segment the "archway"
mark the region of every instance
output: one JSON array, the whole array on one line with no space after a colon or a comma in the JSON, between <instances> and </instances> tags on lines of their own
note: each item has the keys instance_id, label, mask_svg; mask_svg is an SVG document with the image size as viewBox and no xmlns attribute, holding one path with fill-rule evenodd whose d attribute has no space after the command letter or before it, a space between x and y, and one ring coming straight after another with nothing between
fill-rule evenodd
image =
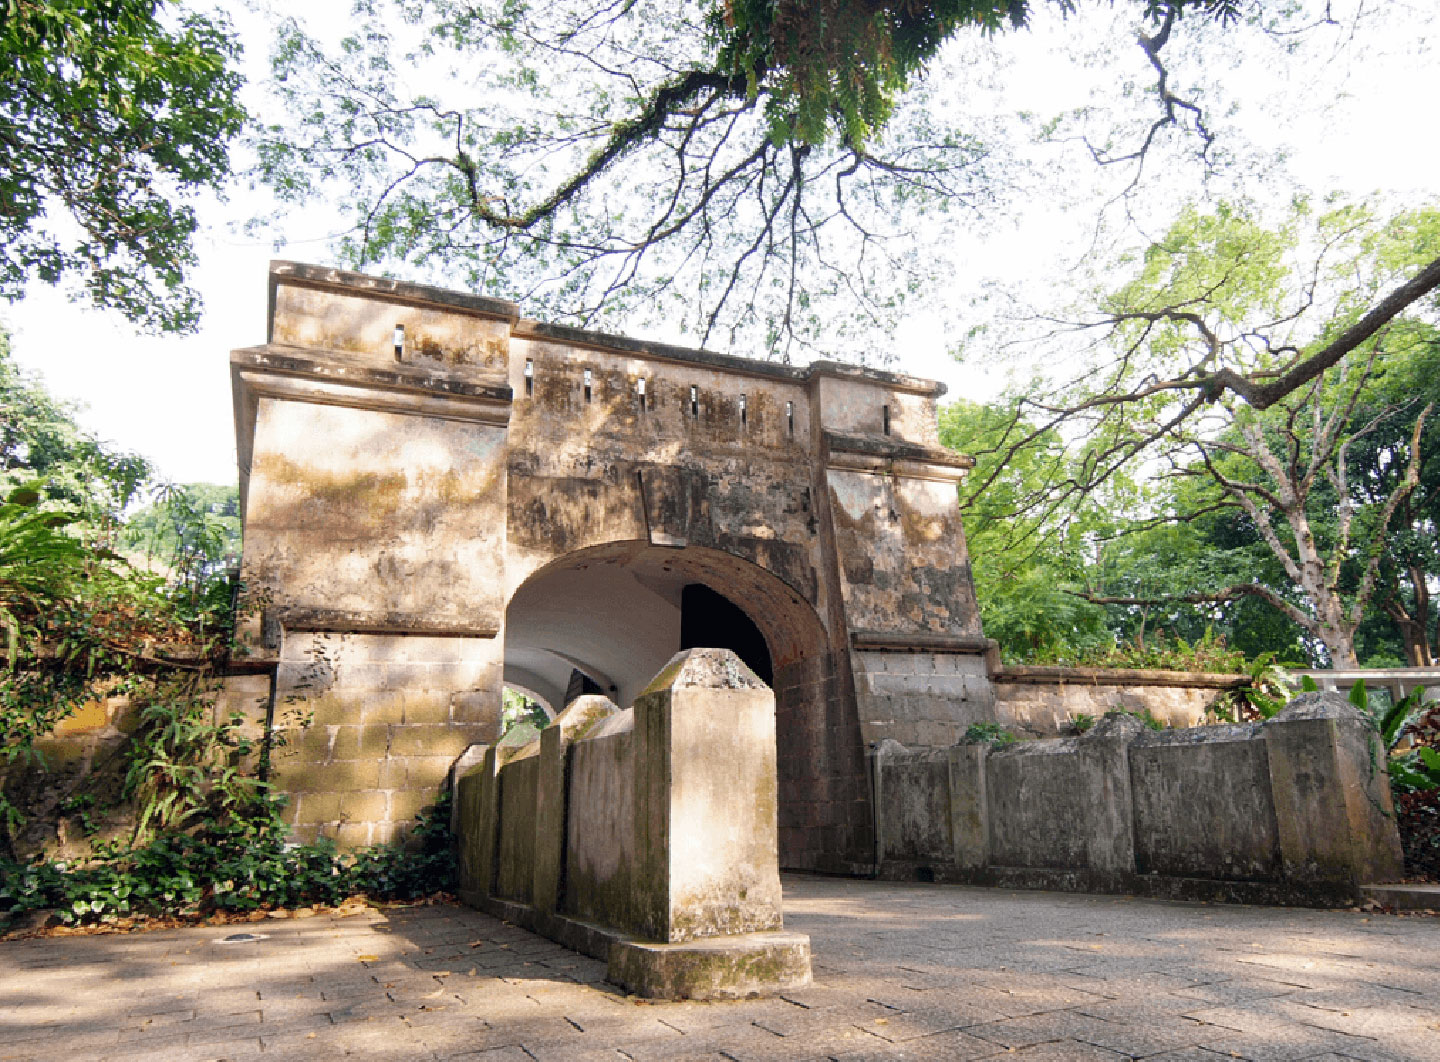
<instances>
[{"instance_id":1,"label":"archway","mask_svg":"<svg viewBox=\"0 0 1440 1062\"><path fill-rule=\"evenodd\" d=\"M628 540L570 553L533 573L515 592L508 603L505 624L505 681L540 692L558 711L577 682L593 684L625 708L678 650L703 645L734 649L776 691L781 863L787 867L814 868L836 860L848 864L868 862L873 829L862 742L852 692L839 678L829 637L814 608L791 586L752 562L715 549L692 546L676 548Z\"/></svg>"}]
</instances>

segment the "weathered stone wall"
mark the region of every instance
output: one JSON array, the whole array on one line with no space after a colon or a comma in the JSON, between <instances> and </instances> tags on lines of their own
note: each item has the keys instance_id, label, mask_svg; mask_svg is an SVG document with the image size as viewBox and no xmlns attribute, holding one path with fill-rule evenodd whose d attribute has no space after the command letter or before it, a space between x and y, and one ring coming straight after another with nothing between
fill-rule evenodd
<instances>
[{"instance_id":1,"label":"weathered stone wall","mask_svg":"<svg viewBox=\"0 0 1440 1062\"><path fill-rule=\"evenodd\" d=\"M936 383L825 362L800 369L524 321L513 304L332 270L276 262L266 344L232 354L245 538L242 575L255 609L243 637L253 658L281 662L282 701L312 721L293 732L280 784L299 795L293 813L298 836L331 833L347 845L385 839L404 826L419 791L436 792L447 774L444 757L478 739L498 711L505 667L553 692L566 686L571 668L602 670L526 617L509 630L510 610L555 571L616 563L669 594L682 577L717 590L749 613L766 640L775 679L782 858L787 866L848 870L872 865L875 832L863 749L877 734L924 742L953 740L984 700L983 674L966 665L961 699L856 680L866 636L939 671L954 664L924 654L984 652L953 488L969 461L936 447ZM306 647L313 636L348 638L349 679L304 683ZM421 635L451 640L436 657L391 663L404 640ZM622 668L626 616L621 611L598 628ZM599 683L619 696L643 684L649 670ZM451 737L392 729L441 724L458 728ZM425 692L415 718L392 697Z\"/></svg>"},{"instance_id":2,"label":"weathered stone wall","mask_svg":"<svg viewBox=\"0 0 1440 1062\"><path fill-rule=\"evenodd\" d=\"M491 425L261 397L258 401L245 522L245 561L251 592L265 592L268 612L294 630L314 624L358 630L412 627L422 631L447 627L473 633L499 630L506 598L494 574L504 568L505 432Z\"/></svg>"},{"instance_id":3,"label":"weathered stone wall","mask_svg":"<svg viewBox=\"0 0 1440 1062\"><path fill-rule=\"evenodd\" d=\"M343 352L355 362L384 370L395 367L394 340L396 326L404 329L403 359L411 364L500 375L507 370L509 326L514 317L514 307L504 302L463 297L447 302L433 294L422 301L407 297L410 286L372 277L350 276L350 291L340 291L332 284L312 284L306 270L289 270L286 284L272 284L268 344Z\"/></svg>"},{"instance_id":4,"label":"weathered stone wall","mask_svg":"<svg viewBox=\"0 0 1440 1062\"><path fill-rule=\"evenodd\" d=\"M996 703L984 656L971 652L886 651L870 650L855 652L857 688L861 691L862 729L869 743L890 738L905 745L943 747L958 743L969 724L996 719Z\"/></svg>"},{"instance_id":5,"label":"weathered stone wall","mask_svg":"<svg viewBox=\"0 0 1440 1062\"><path fill-rule=\"evenodd\" d=\"M910 750L886 741L873 754L880 820L880 858L883 874L995 884L1257 901L1339 904L1354 902L1361 884L1393 878L1403 872L1399 843L1378 737L1356 710L1335 694L1307 694L1264 724L1154 732L1130 716L1111 716L1082 736L940 750Z\"/></svg>"},{"instance_id":6,"label":"weathered stone wall","mask_svg":"<svg viewBox=\"0 0 1440 1062\"><path fill-rule=\"evenodd\" d=\"M1136 844L1135 860L1138 873L1233 880L1276 880L1283 877L1265 727L1255 724L1139 734L1129 747Z\"/></svg>"},{"instance_id":7,"label":"weathered stone wall","mask_svg":"<svg viewBox=\"0 0 1440 1062\"><path fill-rule=\"evenodd\" d=\"M1213 704L1231 692L1250 684L1247 676L1184 672L1031 666L1002 668L990 674L994 715L987 716L1017 734L1042 738L1067 733L1081 715L1096 720L1111 710L1149 712L1165 726L1180 728L1201 726Z\"/></svg>"},{"instance_id":8,"label":"weathered stone wall","mask_svg":"<svg viewBox=\"0 0 1440 1062\"><path fill-rule=\"evenodd\" d=\"M534 903L533 884L537 843L535 827L539 776L539 742L535 741L527 753L502 766L500 774L500 794L498 871L495 887L496 894L505 899L527 904Z\"/></svg>"},{"instance_id":9,"label":"weathered stone wall","mask_svg":"<svg viewBox=\"0 0 1440 1062\"><path fill-rule=\"evenodd\" d=\"M416 814L435 800L453 762L472 744L495 741L499 731L499 697L472 696L468 690L488 690L499 682L500 663L495 640L420 635L313 632L288 631L278 668L272 777L278 788L292 795L285 813L299 841L328 835L346 848L388 842L408 831Z\"/></svg>"},{"instance_id":10,"label":"weathered stone wall","mask_svg":"<svg viewBox=\"0 0 1440 1062\"><path fill-rule=\"evenodd\" d=\"M776 575L814 604L818 595L819 552L811 522L809 398L803 375L798 370L738 371L733 359L694 360L673 349L648 344L631 351L597 344L594 336L533 326L514 335L510 379L515 395L508 436L510 546L505 578L512 592L536 569L567 553L616 541L647 540L662 545L711 547L741 557ZM526 363L532 370L530 394L523 383ZM738 408L742 394L747 404L743 422Z\"/></svg>"}]
</instances>

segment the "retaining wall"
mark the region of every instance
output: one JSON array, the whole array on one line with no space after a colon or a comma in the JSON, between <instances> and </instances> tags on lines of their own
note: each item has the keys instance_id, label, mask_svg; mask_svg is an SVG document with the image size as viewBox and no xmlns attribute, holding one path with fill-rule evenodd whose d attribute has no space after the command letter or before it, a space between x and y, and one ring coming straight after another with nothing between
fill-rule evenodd
<instances>
[{"instance_id":1,"label":"retaining wall","mask_svg":"<svg viewBox=\"0 0 1440 1062\"><path fill-rule=\"evenodd\" d=\"M885 741L872 753L880 838L877 856L884 877L1260 902L1338 905L1354 903L1363 884L1397 878L1404 870L1381 747L1374 731L1355 709L1335 694L1306 694L1266 723L1151 732L1132 716L1113 715L1082 736L1021 742L1002 746L968 745L916 751Z\"/></svg>"},{"instance_id":2,"label":"retaining wall","mask_svg":"<svg viewBox=\"0 0 1440 1062\"><path fill-rule=\"evenodd\" d=\"M1109 710L1148 711L1165 725L1178 728L1201 726L1214 704L1230 692L1250 685L1249 677L1241 675L1155 670L1080 668L1041 666L1013 666L993 669L994 720L1016 733L1045 738L1065 733L1078 716L1100 719Z\"/></svg>"}]
</instances>

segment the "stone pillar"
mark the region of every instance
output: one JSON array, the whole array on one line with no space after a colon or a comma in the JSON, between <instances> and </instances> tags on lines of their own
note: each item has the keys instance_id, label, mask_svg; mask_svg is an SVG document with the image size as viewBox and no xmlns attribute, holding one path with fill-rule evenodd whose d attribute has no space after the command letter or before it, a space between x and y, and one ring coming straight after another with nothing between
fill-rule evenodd
<instances>
[{"instance_id":1,"label":"stone pillar","mask_svg":"<svg viewBox=\"0 0 1440 1062\"><path fill-rule=\"evenodd\" d=\"M1285 878L1295 882L1355 889L1360 885L1398 879L1403 873L1403 859L1390 792L1383 745L1371 724L1339 693L1328 691L1302 694L1263 726Z\"/></svg>"},{"instance_id":2,"label":"stone pillar","mask_svg":"<svg viewBox=\"0 0 1440 1062\"><path fill-rule=\"evenodd\" d=\"M601 720L618 713L618 706L603 696L590 695L577 698L541 732L534 823L535 834L532 891L532 906L539 915L553 914L559 908L564 872L566 821L566 754L569 746Z\"/></svg>"},{"instance_id":3,"label":"stone pillar","mask_svg":"<svg viewBox=\"0 0 1440 1062\"><path fill-rule=\"evenodd\" d=\"M482 762L461 775L457 781L456 799L460 806L461 832L458 837L460 896L467 903L478 906L494 891L498 837L499 787L498 783L499 757L496 746L488 746L485 751Z\"/></svg>"},{"instance_id":4,"label":"stone pillar","mask_svg":"<svg viewBox=\"0 0 1440 1062\"><path fill-rule=\"evenodd\" d=\"M470 746L456 758L450 769L449 776L446 781L446 786L452 796L450 822L450 831L452 838L459 838L461 833L462 808L459 787L461 778L473 768L480 766L483 762L487 751L492 747L488 744L478 743Z\"/></svg>"},{"instance_id":5,"label":"stone pillar","mask_svg":"<svg viewBox=\"0 0 1440 1062\"><path fill-rule=\"evenodd\" d=\"M1131 714L1110 714L1078 739L1079 767L1091 807L1085 823L1088 869L1106 875L1129 875L1135 872L1134 813L1128 753L1129 744L1144 732L1144 724Z\"/></svg>"},{"instance_id":6,"label":"stone pillar","mask_svg":"<svg viewBox=\"0 0 1440 1062\"><path fill-rule=\"evenodd\" d=\"M894 756L905 751L904 746L894 739L886 738L867 746L866 757L872 790L872 805L875 810L875 863L877 867L883 863L889 854L891 846L889 842L888 817L885 813L887 781L886 770Z\"/></svg>"},{"instance_id":7,"label":"stone pillar","mask_svg":"<svg viewBox=\"0 0 1440 1062\"><path fill-rule=\"evenodd\" d=\"M774 694L729 650L693 649L675 656L635 701L635 733L638 740L636 827L643 934L654 940L674 943L705 937L775 930L782 926L778 850Z\"/></svg>"},{"instance_id":8,"label":"stone pillar","mask_svg":"<svg viewBox=\"0 0 1440 1062\"><path fill-rule=\"evenodd\" d=\"M989 833L985 761L989 746L981 743L954 746L947 750L949 771L949 803L951 814L951 833L954 862L963 869L980 869L989 864Z\"/></svg>"}]
</instances>

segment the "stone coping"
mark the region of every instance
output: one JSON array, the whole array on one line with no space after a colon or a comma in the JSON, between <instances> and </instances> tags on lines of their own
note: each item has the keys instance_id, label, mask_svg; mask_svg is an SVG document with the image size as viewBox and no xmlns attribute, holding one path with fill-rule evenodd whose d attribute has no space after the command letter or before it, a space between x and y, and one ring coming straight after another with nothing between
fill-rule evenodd
<instances>
[{"instance_id":1,"label":"stone coping","mask_svg":"<svg viewBox=\"0 0 1440 1062\"><path fill-rule=\"evenodd\" d=\"M704 366L715 370L770 377L801 384L810 376L806 368L724 354L703 349L687 347L526 319L516 324L512 334L519 338L553 340L576 346L624 354L633 354L652 359Z\"/></svg>"},{"instance_id":2,"label":"stone coping","mask_svg":"<svg viewBox=\"0 0 1440 1062\"><path fill-rule=\"evenodd\" d=\"M1430 883L1366 884L1360 889L1365 900L1375 902L1388 909L1397 910L1440 912L1440 884Z\"/></svg>"},{"instance_id":3,"label":"stone coping","mask_svg":"<svg viewBox=\"0 0 1440 1062\"><path fill-rule=\"evenodd\" d=\"M1417 685L1440 685L1440 667L1421 667L1332 669L1292 669L1287 672L1296 685L1303 677L1310 677L1318 683L1326 682L1351 684L1362 679L1369 683L1412 682Z\"/></svg>"},{"instance_id":4,"label":"stone coping","mask_svg":"<svg viewBox=\"0 0 1440 1062\"><path fill-rule=\"evenodd\" d=\"M1015 666L1003 666L992 673L991 680L996 683L1048 685L1137 686L1231 689L1245 688L1251 684L1250 676L1233 674L1139 669L1116 669L1052 666Z\"/></svg>"},{"instance_id":5,"label":"stone coping","mask_svg":"<svg viewBox=\"0 0 1440 1062\"><path fill-rule=\"evenodd\" d=\"M273 317L275 289L279 283L419 305L459 311L513 322L518 319L520 311L516 303L428 285L378 277L354 271L283 260L272 260L269 269L271 321Z\"/></svg>"},{"instance_id":6,"label":"stone coping","mask_svg":"<svg viewBox=\"0 0 1440 1062\"><path fill-rule=\"evenodd\" d=\"M498 636L499 628L492 622L461 617L446 617L427 612L306 608L283 606L267 611L287 630L368 634L408 634L432 636L492 639Z\"/></svg>"}]
</instances>

